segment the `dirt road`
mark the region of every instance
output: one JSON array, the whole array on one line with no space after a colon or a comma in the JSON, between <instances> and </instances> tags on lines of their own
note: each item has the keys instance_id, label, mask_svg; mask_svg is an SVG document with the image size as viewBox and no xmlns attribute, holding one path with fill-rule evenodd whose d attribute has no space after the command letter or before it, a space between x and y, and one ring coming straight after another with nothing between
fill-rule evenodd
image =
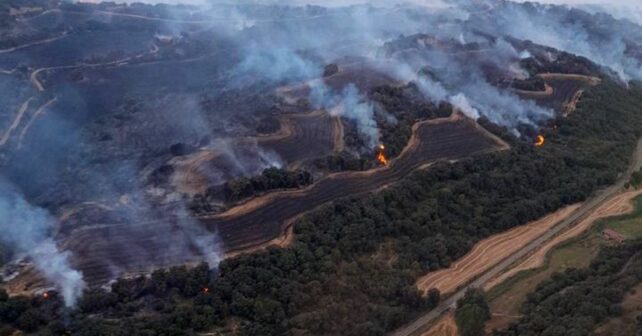
<instances>
[{"instance_id":1,"label":"dirt road","mask_svg":"<svg viewBox=\"0 0 642 336\"><path fill-rule=\"evenodd\" d=\"M61 35L42 40L33 42L18 46L10 48L0 50L0 54L10 53L15 51L33 46L47 43L55 41L62 38L66 37L69 33L65 32L61 34Z\"/></svg>"},{"instance_id":2,"label":"dirt road","mask_svg":"<svg viewBox=\"0 0 642 336\"><path fill-rule=\"evenodd\" d=\"M552 239L543 245L534 253L506 272L484 284L484 289L488 290L514 275L524 270L533 269L540 267L545 264L547 253L560 244L572 238L576 237L590 229L596 221L602 218L611 217L625 214L633 211L633 205L631 202L634 198L642 194L642 190L635 190L622 193L615 196L605 202L582 221L571 228Z\"/></svg>"},{"instance_id":3,"label":"dirt road","mask_svg":"<svg viewBox=\"0 0 642 336\"><path fill-rule=\"evenodd\" d=\"M14 120L7 130L5 132L0 140L0 146L4 146L11 136L12 132L19 126L22 119L29 106L29 103L35 98L31 97L33 98L30 98L22 104L14 119Z\"/></svg>"},{"instance_id":4,"label":"dirt road","mask_svg":"<svg viewBox=\"0 0 642 336\"><path fill-rule=\"evenodd\" d=\"M30 80L32 84L38 91L43 92L45 89L44 85L41 83L38 77L41 72L51 71L56 70L67 70L81 68L95 68L115 66L119 66L124 65L131 61L150 55L156 54L160 50L156 44L152 44L151 49L148 51L133 56L129 56L124 58L112 61L101 63L90 63L92 64L84 63L70 65L47 67L40 68L33 71L30 76Z\"/></svg>"},{"instance_id":5,"label":"dirt road","mask_svg":"<svg viewBox=\"0 0 642 336\"><path fill-rule=\"evenodd\" d=\"M632 173L637 170L642 166L642 139L637 144L631 164L624 174L622 174L615 184L605 189L586 202L568 217L536 239L532 241L521 249L491 268L475 280L471 282L440 303L438 307L423 315L413 322L391 334L395 336L404 336L419 335L429 327L432 322L448 310L456 305L457 300L463 297L467 289L474 287L482 287L485 283L507 270L518 261L523 258L554 237L563 230L583 220L589 216L599 207L604 203L610 200L628 181Z\"/></svg>"}]
</instances>

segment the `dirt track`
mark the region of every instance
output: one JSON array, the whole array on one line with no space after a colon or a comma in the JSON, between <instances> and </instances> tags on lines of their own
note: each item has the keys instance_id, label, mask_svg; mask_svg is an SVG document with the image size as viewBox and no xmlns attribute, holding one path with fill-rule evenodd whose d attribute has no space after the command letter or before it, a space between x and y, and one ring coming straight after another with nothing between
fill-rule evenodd
<instances>
[{"instance_id":1,"label":"dirt track","mask_svg":"<svg viewBox=\"0 0 642 336\"><path fill-rule=\"evenodd\" d=\"M514 275L524 270L533 269L540 267L544 264L546 256L551 249L563 242L578 236L590 228L598 219L626 214L633 210L632 199L642 194L642 190L621 193L604 203L586 218L576 225L551 240L543 245L532 254L517 265L484 285L484 289L488 290Z\"/></svg>"},{"instance_id":2,"label":"dirt track","mask_svg":"<svg viewBox=\"0 0 642 336\"><path fill-rule=\"evenodd\" d=\"M421 334L421 336L459 336L457 326L454 319L454 315L451 311L451 313L446 314L439 319L427 332Z\"/></svg>"},{"instance_id":3,"label":"dirt track","mask_svg":"<svg viewBox=\"0 0 642 336\"><path fill-rule=\"evenodd\" d=\"M29 104L34 98L32 97L23 103L19 109L12 123L0 139L0 146L4 146L6 144L14 130L19 126L22 119L26 111L28 110Z\"/></svg>"},{"instance_id":4,"label":"dirt track","mask_svg":"<svg viewBox=\"0 0 642 336\"><path fill-rule=\"evenodd\" d=\"M575 204L561 209L541 219L512 229L503 233L492 236L477 243L468 254L459 259L448 268L429 273L417 281L418 288L425 293L432 288L438 288L442 294L447 294L452 292L462 285L469 282L474 278L502 260L508 257L527 243L535 239L578 208L580 204Z\"/></svg>"},{"instance_id":5,"label":"dirt track","mask_svg":"<svg viewBox=\"0 0 642 336\"><path fill-rule=\"evenodd\" d=\"M637 144L631 163L627 170L618 180L614 185L603 190L591 199L587 201L570 215L545 233L519 250L515 252L509 257L503 260L444 300L434 309L421 316L413 322L397 330L391 334L397 336L402 336L419 335L428 328L433 321L438 318L456 304L456 301L463 297L467 289L473 287L481 287L487 282L507 270L518 261L537 250L541 246L567 228L576 224L585 219L604 203L609 202L630 178L632 173L637 170L642 166L642 139Z\"/></svg>"},{"instance_id":6,"label":"dirt track","mask_svg":"<svg viewBox=\"0 0 642 336\"><path fill-rule=\"evenodd\" d=\"M68 34L69 33L65 32L59 36L54 37L38 41L33 42L18 46L10 48L0 50L0 54L10 53L15 51L18 50L27 48L33 46L47 43L52 42L58 40L67 36Z\"/></svg>"},{"instance_id":7,"label":"dirt track","mask_svg":"<svg viewBox=\"0 0 642 336\"><path fill-rule=\"evenodd\" d=\"M23 140L30 128L37 118L42 114L52 105L56 103L58 97L54 97L43 105L38 108L33 114L27 123L22 130L19 136L18 143L18 147L21 147L22 145Z\"/></svg>"},{"instance_id":8,"label":"dirt track","mask_svg":"<svg viewBox=\"0 0 642 336\"><path fill-rule=\"evenodd\" d=\"M567 115L575 110L577 104L584 90L589 87L597 85L601 82L600 78L588 76L569 74L544 73L537 76L545 80L546 84L546 91L532 91L514 90L518 95L524 98L533 99L541 105L552 109L564 115Z\"/></svg>"}]
</instances>

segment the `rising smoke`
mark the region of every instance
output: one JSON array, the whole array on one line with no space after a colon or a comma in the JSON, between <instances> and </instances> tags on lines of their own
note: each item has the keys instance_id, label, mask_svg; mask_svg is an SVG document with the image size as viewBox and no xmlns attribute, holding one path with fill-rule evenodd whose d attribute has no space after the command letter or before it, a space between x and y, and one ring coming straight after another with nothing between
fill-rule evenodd
<instances>
[{"instance_id":1,"label":"rising smoke","mask_svg":"<svg viewBox=\"0 0 642 336\"><path fill-rule=\"evenodd\" d=\"M307 82L311 89L309 100L312 107L325 109L334 115L353 120L366 145L372 148L378 144L380 135L375 118L375 104L352 83L338 89L331 88L320 79L325 65L347 56L362 56L394 78L403 82L414 82L426 98L435 102L448 102L472 119L484 116L494 122L516 130L521 124L534 125L553 115L552 111L540 107L490 83L482 71L488 63L515 77L525 77L528 73L519 68L519 60L532 56L526 51L518 52L501 37L491 43L479 37L475 30L491 33L499 37L508 35L579 54L616 71L623 80L642 77L640 63L630 52L633 38L627 38L624 25L608 25L596 33L582 24L583 20L608 19L562 8L492 1L483 9L469 6L469 1L436 1L412 1L401 6L383 1L356 6L354 1L333 1L332 6L351 6L347 8L318 8L309 6L293 9L283 5L301 5L309 1L279 2L273 13L254 14L240 3L207 1L212 19L212 34L225 35L236 47L235 51L223 54L240 55L228 68L222 70L226 83L216 83L212 90L240 90L260 82L271 88ZM150 139L161 148L167 148L172 140L196 143L203 135L212 138L209 147L222 153L218 159L227 161L235 176L253 175L268 167L285 165L278 156L253 143L239 149L228 139L233 122L219 116L224 113L233 114L236 110L201 111L199 96L195 94L184 101L171 98L175 103L164 101L155 106L141 110L155 110L160 124L151 124L145 119L134 119L110 136L116 139L113 148L99 147L99 141L70 137L77 125L66 125L67 120L48 123L45 134L65 134L64 138L45 139L73 146L73 163L90 171L81 172L82 189L93 189L78 192L79 199L91 199L94 194L116 199L125 193L136 195L127 206L135 209L125 215L127 224L166 218L166 214L145 200L149 192L136 182L140 179L137 158L132 159L130 171L123 171L133 153L121 150L131 142L142 143ZM1 239L18 253L29 256L37 267L62 293L68 306L74 305L84 286L81 274L70 267L70 253L59 251L50 234L56 222L45 210L32 205L16 190L5 185L0 188ZM170 241L173 248L186 256L203 258L216 268L222 255L219 239L190 216L178 197L173 197L177 204L172 210L173 225L153 229L160 242ZM444 41L452 39L460 44L479 43L475 53L457 55L438 50L423 51L421 44L411 46L403 53L388 55L381 51L386 42L417 33L429 33ZM154 255L146 246L124 243L121 249L137 253L152 261L156 258L172 263L175 252L164 254L163 246L155 250L160 255ZM39 161L34 145L31 154L35 159L26 160L25 167L50 167L48 160ZM167 23L166 31L174 33L188 30L180 23ZM131 232L144 237L149 227L132 225ZM182 232L179 240L161 230L177 228ZM121 151L120 159L95 154ZM208 118L214 119L222 130L211 131ZM214 179L221 183L231 177L222 175ZM36 170L26 178L45 175ZM193 73L193 77L220 75ZM54 170L62 171L67 168L62 164ZM50 156L64 157L63 153L55 153ZM203 5L207 2L197 1L191 4ZM422 73L427 68L432 76ZM329 2L316 1L319 6ZM90 183L99 187L87 188Z\"/></svg>"},{"instance_id":2,"label":"rising smoke","mask_svg":"<svg viewBox=\"0 0 642 336\"><path fill-rule=\"evenodd\" d=\"M30 205L19 192L5 182L0 182L0 224L1 235L0 239L2 243L9 247L19 256L25 256L32 260L33 264L47 279L53 283L62 294L66 307L74 307L85 286L81 273L73 269L70 265L70 253L61 251L57 247L51 235L56 221L46 210Z\"/></svg>"}]
</instances>

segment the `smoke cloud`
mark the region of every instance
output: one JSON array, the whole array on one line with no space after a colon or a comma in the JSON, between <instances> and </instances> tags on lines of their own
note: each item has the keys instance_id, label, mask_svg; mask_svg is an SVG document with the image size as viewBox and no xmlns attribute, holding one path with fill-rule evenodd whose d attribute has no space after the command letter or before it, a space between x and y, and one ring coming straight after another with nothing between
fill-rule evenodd
<instances>
[{"instance_id":1,"label":"smoke cloud","mask_svg":"<svg viewBox=\"0 0 642 336\"><path fill-rule=\"evenodd\" d=\"M2 233L0 237L2 243L12 248L16 254L26 256L32 260L34 265L47 279L53 283L62 294L66 307L74 307L85 286L81 273L73 269L70 265L70 253L58 249L50 234L54 227L55 221L46 210L30 205L15 189L4 182L0 182L0 229Z\"/></svg>"},{"instance_id":2,"label":"smoke cloud","mask_svg":"<svg viewBox=\"0 0 642 336\"><path fill-rule=\"evenodd\" d=\"M374 118L374 105L364 97L360 95L358 89L354 84L350 84L343 88L342 92L336 92L320 81L315 81L311 86L310 101L311 105L317 109L322 108L328 110L331 115L335 116L339 116L356 122L358 133L364 137L365 142L369 149L375 147L379 142L380 135L377 124Z\"/></svg>"}]
</instances>

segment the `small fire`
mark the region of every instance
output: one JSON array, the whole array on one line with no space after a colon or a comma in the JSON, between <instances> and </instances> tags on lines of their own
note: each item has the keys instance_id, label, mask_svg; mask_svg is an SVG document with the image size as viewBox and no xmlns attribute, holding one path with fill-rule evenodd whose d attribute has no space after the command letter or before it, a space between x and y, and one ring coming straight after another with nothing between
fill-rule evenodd
<instances>
[{"instance_id":1,"label":"small fire","mask_svg":"<svg viewBox=\"0 0 642 336\"><path fill-rule=\"evenodd\" d=\"M385 155L385 146L382 144L380 144L378 148L378 152L376 158L379 163L383 165L387 165L388 163L388 161Z\"/></svg>"},{"instance_id":2,"label":"small fire","mask_svg":"<svg viewBox=\"0 0 642 336\"><path fill-rule=\"evenodd\" d=\"M543 135L537 135L536 139L535 137L535 141L534 145L537 147L540 147L544 145L545 141L545 139Z\"/></svg>"},{"instance_id":3,"label":"small fire","mask_svg":"<svg viewBox=\"0 0 642 336\"><path fill-rule=\"evenodd\" d=\"M203 293L207 294L209 292L209 288L205 287L203 289Z\"/></svg>"},{"instance_id":4,"label":"small fire","mask_svg":"<svg viewBox=\"0 0 642 336\"><path fill-rule=\"evenodd\" d=\"M44 292L42 295L42 297L45 301L46 300L49 298L49 294L48 292Z\"/></svg>"}]
</instances>

